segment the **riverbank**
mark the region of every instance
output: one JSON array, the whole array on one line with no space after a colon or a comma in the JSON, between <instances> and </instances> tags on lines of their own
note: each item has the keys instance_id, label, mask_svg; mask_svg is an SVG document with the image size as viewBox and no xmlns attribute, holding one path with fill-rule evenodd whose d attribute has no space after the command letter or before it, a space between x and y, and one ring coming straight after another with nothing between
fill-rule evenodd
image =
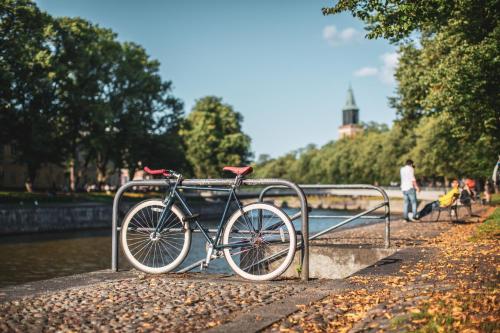
<instances>
[{"instance_id":1,"label":"riverbank","mask_svg":"<svg viewBox=\"0 0 500 333\"><path fill-rule=\"evenodd\" d=\"M0 331L28 331L51 327L58 330L168 331L181 332L207 330L214 332L293 331L347 331L351 329L355 332L398 331L415 331L419 329L454 331L469 329L488 332L498 330L498 319L492 315L499 311L497 266L498 262L498 223L407 223L394 220L392 242L399 249L396 253L342 280L314 280L306 284L293 278L261 283L249 282L229 275L183 274L145 275L134 271L91 273L78 276L0 289ZM370 235L379 235L381 225L372 225L360 233L358 228L350 237L353 241L361 242ZM482 220L492 213L491 209L482 215Z\"/></svg>"},{"instance_id":2,"label":"riverbank","mask_svg":"<svg viewBox=\"0 0 500 333\"><path fill-rule=\"evenodd\" d=\"M59 231L86 230L104 228L111 228L112 210L112 202L105 203L91 202L84 202L54 203L53 202L34 205L20 205L4 204L0 205L0 235L9 235ZM224 208L224 204L220 202L209 202L205 199L200 198L195 200L190 200L191 207L208 219L219 217ZM135 201L128 198L121 203L119 207L119 214L122 219L130 208L138 202L150 197L137 197Z\"/></svg>"},{"instance_id":3,"label":"riverbank","mask_svg":"<svg viewBox=\"0 0 500 333\"><path fill-rule=\"evenodd\" d=\"M108 227L111 221L113 193L60 193L53 195L46 193L0 192L0 235L57 231L84 230ZM347 211L356 211L370 209L381 202L381 197L368 196L377 192L369 191L358 191L360 195L348 196L346 190L334 190L340 193L318 195L312 194L308 196L309 206L316 209L323 209ZM208 219L219 217L223 211L225 199L202 195L194 196L190 193L189 203L196 212ZM119 209L122 218L132 205L142 200L161 197L160 193L152 192L139 192L135 193L126 193ZM284 208L297 208L301 205L296 197L280 197L266 196L265 200ZM390 200L391 213L402 213L402 200L396 198ZM258 193L242 193L244 203L254 202ZM419 204L423 206L427 201L423 201ZM382 209L375 213L384 213Z\"/></svg>"}]
</instances>

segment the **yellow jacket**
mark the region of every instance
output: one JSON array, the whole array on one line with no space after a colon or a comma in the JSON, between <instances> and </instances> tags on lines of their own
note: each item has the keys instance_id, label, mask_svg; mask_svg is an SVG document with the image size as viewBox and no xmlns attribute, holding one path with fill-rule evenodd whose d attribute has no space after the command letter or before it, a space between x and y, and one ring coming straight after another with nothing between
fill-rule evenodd
<instances>
[{"instance_id":1,"label":"yellow jacket","mask_svg":"<svg viewBox=\"0 0 500 333\"><path fill-rule=\"evenodd\" d=\"M454 188L447 193L439 198L439 203L441 207L445 207L451 205L456 197L458 197L458 196L460 192L458 188Z\"/></svg>"}]
</instances>

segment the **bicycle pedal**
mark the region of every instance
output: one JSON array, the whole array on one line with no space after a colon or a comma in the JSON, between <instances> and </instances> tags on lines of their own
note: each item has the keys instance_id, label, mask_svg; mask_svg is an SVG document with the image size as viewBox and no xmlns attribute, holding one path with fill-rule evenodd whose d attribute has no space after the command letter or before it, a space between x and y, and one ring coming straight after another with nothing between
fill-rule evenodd
<instances>
[{"instance_id":1,"label":"bicycle pedal","mask_svg":"<svg viewBox=\"0 0 500 333\"><path fill-rule=\"evenodd\" d=\"M200 270L203 271L207 269L208 268L208 264L206 262L202 262L200 266Z\"/></svg>"},{"instance_id":2,"label":"bicycle pedal","mask_svg":"<svg viewBox=\"0 0 500 333\"><path fill-rule=\"evenodd\" d=\"M217 251L213 254L212 255L212 259L215 259L222 258L224 255L222 251Z\"/></svg>"},{"instance_id":3,"label":"bicycle pedal","mask_svg":"<svg viewBox=\"0 0 500 333\"><path fill-rule=\"evenodd\" d=\"M183 222L188 222L192 220L196 219L201 215L197 213L189 216L187 216L183 217Z\"/></svg>"}]
</instances>

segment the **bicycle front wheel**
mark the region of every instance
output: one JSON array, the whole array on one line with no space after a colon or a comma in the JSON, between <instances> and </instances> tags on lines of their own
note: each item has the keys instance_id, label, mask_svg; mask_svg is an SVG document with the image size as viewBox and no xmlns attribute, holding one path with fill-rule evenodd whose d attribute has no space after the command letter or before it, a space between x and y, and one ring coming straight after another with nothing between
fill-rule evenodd
<instances>
[{"instance_id":1,"label":"bicycle front wheel","mask_svg":"<svg viewBox=\"0 0 500 333\"><path fill-rule=\"evenodd\" d=\"M132 208L126 216L122 226L121 235L121 241L123 250L125 255L131 264L136 268L147 273L165 273L171 271L181 264L189 252L191 241L191 230L189 227L188 222L184 222L184 215L179 208L173 205L169 211L165 213L163 227L157 232L157 227L160 221L160 217L165 209L165 204L160 200L147 200L141 202Z\"/></svg>"},{"instance_id":2,"label":"bicycle front wheel","mask_svg":"<svg viewBox=\"0 0 500 333\"><path fill-rule=\"evenodd\" d=\"M260 281L274 279L283 273L289 266L293 260L297 245L296 232L288 216L278 207L265 203L255 203L243 207L242 211L238 210L230 218L225 228L223 236L224 255L231 268L241 277L251 280Z\"/></svg>"}]
</instances>

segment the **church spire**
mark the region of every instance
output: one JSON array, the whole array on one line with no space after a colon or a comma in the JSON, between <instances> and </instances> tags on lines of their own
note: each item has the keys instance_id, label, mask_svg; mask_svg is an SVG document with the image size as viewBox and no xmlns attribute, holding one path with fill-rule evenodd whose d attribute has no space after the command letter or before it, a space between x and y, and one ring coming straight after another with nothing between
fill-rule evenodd
<instances>
[{"instance_id":1,"label":"church spire","mask_svg":"<svg viewBox=\"0 0 500 333\"><path fill-rule=\"evenodd\" d=\"M352 137L358 134L363 132L363 128L359 124L359 109L356 104L353 91L351 84L349 84L346 101L345 105L342 110L342 126L339 127L339 138Z\"/></svg>"},{"instance_id":2,"label":"church spire","mask_svg":"<svg viewBox=\"0 0 500 333\"><path fill-rule=\"evenodd\" d=\"M349 88L348 89L346 103L344 109L357 109L351 84L349 84Z\"/></svg>"},{"instance_id":3,"label":"church spire","mask_svg":"<svg viewBox=\"0 0 500 333\"><path fill-rule=\"evenodd\" d=\"M349 83L349 87L347 92L347 96L346 103L343 109L342 108L343 118L343 125L356 124L360 123L359 122L359 109L356 104L355 101L352 87Z\"/></svg>"}]
</instances>

